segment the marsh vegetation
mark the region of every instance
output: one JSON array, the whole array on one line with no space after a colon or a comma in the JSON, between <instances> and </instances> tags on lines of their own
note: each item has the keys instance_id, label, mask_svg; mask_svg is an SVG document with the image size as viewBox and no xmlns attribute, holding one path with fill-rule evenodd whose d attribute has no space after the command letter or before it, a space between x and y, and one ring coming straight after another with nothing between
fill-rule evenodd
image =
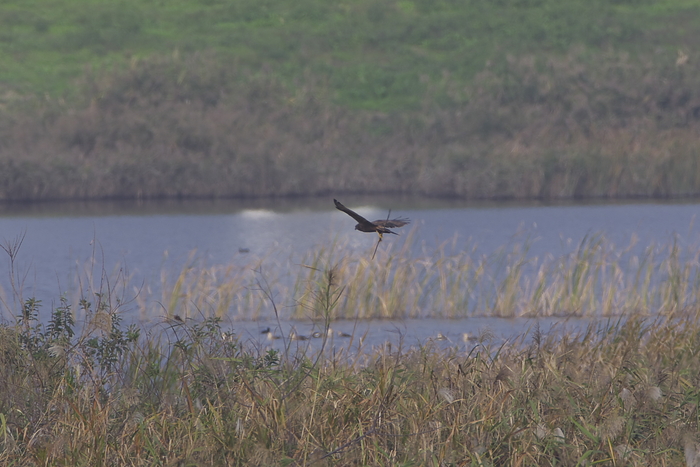
<instances>
[{"instance_id":1,"label":"marsh vegetation","mask_svg":"<svg viewBox=\"0 0 700 467\"><path fill-rule=\"evenodd\" d=\"M65 0L27 10L31 2L6 2L0 7L3 29L0 42L4 86L0 98L0 199L203 197L237 197L359 193L410 193L468 198L680 197L700 194L697 137L699 112L697 43L700 12L689 2L605 1L470 2L366 1L330 5L317 0L294 2L173 2L163 5L125 0L116 4L81 5Z\"/></svg>"},{"instance_id":2,"label":"marsh vegetation","mask_svg":"<svg viewBox=\"0 0 700 467\"><path fill-rule=\"evenodd\" d=\"M269 319L272 315L270 296L275 296L283 319L316 320L324 318L325 307L318 308L319 299L331 285L339 287L338 296L329 312L332 319L465 318L479 316L495 316L504 318L546 316L607 317L625 315L653 316L687 309L699 302L699 259L696 247L678 242L641 246L634 241L617 246L601 235L586 236L569 254L536 256L530 254L528 241L515 241L488 255L471 250L457 249L449 242L419 255L410 235L399 249L387 244L371 258L373 248L362 254L352 253L348 246L339 243L311 251L287 274L278 267L265 265L265 258L240 258L236 265L216 266L194 258L179 274L170 277L163 274L159 297L138 296L139 316L163 315L158 305L148 304L154 297L171 314L196 318L209 317L238 320Z\"/></svg>"},{"instance_id":3,"label":"marsh vegetation","mask_svg":"<svg viewBox=\"0 0 700 467\"><path fill-rule=\"evenodd\" d=\"M164 320L152 328L123 323L124 310L140 305L105 274L87 281L79 299L62 298L51 307L47 320L38 318L45 304L16 295L14 302L5 301L17 319L0 327L0 425L0 459L4 465L432 465L436 466L529 465L691 465L698 456L697 419L700 366L696 258L673 245L646 248L646 257L625 259L601 237L589 237L570 256L532 265L525 276L524 244L480 263L442 248L431 258L403 259L401 251L381 251L375 261L347 258L339 251L319 251L301 268L298 283L286 291L298 305L300 318L317 317L326 329L340 316L410 316L412 308L423 306L413 290L423 288L432 308L450 315L477 313L512 316L523 313L608 314L614 319L562 334L531 333L502 344L485 335L465 348L441 349L428 343L422 346L380 346L360 352L313 352L289 342L280 350L246 344L224 318L226 313L248 311L255 317L254 292L277 314L284 313L282 292L269 277L256 273L258 288L246 297L235 294L237 277L189 265L163 297ZM17 242L4 246L11 258L20 246Z\"/></svg>"}]
</instances>

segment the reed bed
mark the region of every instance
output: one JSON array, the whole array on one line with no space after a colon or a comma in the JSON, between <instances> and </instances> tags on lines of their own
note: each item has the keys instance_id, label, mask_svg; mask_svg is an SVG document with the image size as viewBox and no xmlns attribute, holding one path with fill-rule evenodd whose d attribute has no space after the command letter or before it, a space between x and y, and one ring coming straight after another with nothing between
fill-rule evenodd
<instances>
[{"instance_id":1,"label":"reed bed","mask_svg":"<svg viewBox=\"0 0 700 467\"><path fill-rule=\"evenodd\" d=\"M485 340L464 351L423 348L378 348L365 354L311 355L302 350L281 352L246 346L233 333L223 332L216 318L200 321L169 321L152 329L123 328L118 315L107 306L85 309L88 318L82 328L72 323L69 302L54 310L47 326L36 321L36 303L27 301L16 326L0 326L0 464L5 465L134 465L247 465L413 465L454 466L630 465L637 466L696 465L700 363L697 343L700 336L697 309L657 318L632 318L594 326L572 334L534 334L497 347Z\"/></svg>"},{"instance_id":2,"label":"reed bed","mask_svg":"<svg viewBox=\"0 0 700 467\"><path fill-rule=\"evenodd\" d=\"M663 315L694 307L699 303L700 286L698 248L676 242L643 246L633 239L622 248L598 234L590 234L566 254L538 256L532 253L533 240L516 240L490 255L479 254L476 245L458 248L455 240L431 249L417 246L411 234L399 249L383 244L373 261L370 252L355 251L346 244L334 243L329 247L321 247L301 257L240 258L240 263L213 267L194 257L174 278L164 273L158 299L154 299L148 288L134 289L137 313L143 318L176 315L200 319L215 317L227 320L267 319L274 318L307 320L340 319L462 318L480 316L512 317L561 316L594 317L628 315L650 316Z\"/></svg>"},{"instance_id":3,"label":"reed bed","mask_svg":"<svg viewBox=\"0 0 700 467\"><path fill-rule=\"evenodd\" d=\"M641 257L633 244L620 251L601 236L587 236L572 253L560 258L534 258L528 242L514 243L492 257L480 257L473 252L452 252L447 244L428 254L409 256L410 243L395 251L387 247L373 262L340 244L309 254L295 283L284 285L261 269L205 267L194 258L172 282L165 274L159 321L154 325L124 324L124 311L144 306L143 297L125 301L126 286L103 273L82 281L83 293L77 300L61 297L42 320L42 303L31 297L5 301L17 320L0 326L0 465L165 465L338 465L526 466L557 465L697 465L700 366L696 255L676 243L645 248ZM286 345L282 351L246 343L232 329L221 325L226 314L249 305L254 316L259 302L279 316L323 318L327 324L340 317L404 316L414 306L441 316L547 314L610 315L614 317L575 331L542 333L539 329L502 344L485 337L465 348L386 346L372 349L310 352L309 347ZM22 241L5 245L11 266ZM283 287L296 294L287 308Z\"/></svg>"}]
</instances>

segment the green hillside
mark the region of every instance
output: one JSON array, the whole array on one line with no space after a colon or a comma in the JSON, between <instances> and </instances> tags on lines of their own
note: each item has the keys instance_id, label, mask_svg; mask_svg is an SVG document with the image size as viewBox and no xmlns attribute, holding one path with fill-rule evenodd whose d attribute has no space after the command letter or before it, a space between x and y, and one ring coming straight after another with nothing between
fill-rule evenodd
<instances>
[{"instance_id":1,"label":"green hillside","mask_svg":"<svg viewBox=\"0 0 700 467\"><path fill-rule=\"evenodd\" d=\"M429 194L469 197L673 196L700 193L700 175L693 164L696 143L689 136L700 112L695 60L700 36L700 5L691 1L515 0L429 1L363 0L340 2L314 0L88 1L27 1L0 2L0 131L5 141L0 148L0 198L135 196L227 196L311 194L337 189L352 191L417 191ZM654 137L657 147L644 154L633 148L650 144L637 136ZM301 170L292 184L278 179L292 168ZM333 180L339 163L348 163L341 185ZM513 189L513 175L525 175L524 187ZM618 163L639 171L619 175ZM518 167L506 159L515 147ZM273 153L282 149L283 160L275 161ZM672 161L658 159L670 151ZM658 169L668 174L656 181ZM625 152L623 161L609 161Z\"/></svg>"},{"instance_id":2,"label":"green hillside","mask_svg":"<svg viewBox=\"0 0 700 467\"><path fill-rule=\"evenodd\" d=\"M25 93L63 95L87 65L99 67L178 50L184 54L206 50L221 52L220 58L254 70L267 66L289 86L300 85L306 73L324 77L342 105L387 109L416 105L428 81L441 80L446 73L457 80L467 82L490 61L500 62L507 54L561 54L578 45L593 53L613 48L635 54L661 48L674 57L678 48L693 48L700 32L700 5L691 1L518 0L434 1L365 1L330 2L319 0L283 1L279 0L131 1L25 0L0 3L0 46L1 80L6 87Z\"/></svg>"}]
</instances>

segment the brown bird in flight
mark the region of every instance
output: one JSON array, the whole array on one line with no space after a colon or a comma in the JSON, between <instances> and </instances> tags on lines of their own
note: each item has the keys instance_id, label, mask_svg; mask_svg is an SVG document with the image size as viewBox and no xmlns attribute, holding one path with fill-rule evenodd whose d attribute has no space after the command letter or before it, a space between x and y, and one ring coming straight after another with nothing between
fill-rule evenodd
<instances>
[{"instance_id":1,"label":"brown bird in flight","mask_svg":"<svg viewBox=\"0 0 700 467\"><path fill-rule=\"evenodd\" d=\"M383 234L390 234L399 235L389 229L394 228L398 228L406 225L410 223L410 220L405 218L401 218L381 220L376 220L371 222L345 206L335 199L333 200L337 209L344 212L354 218L358 223L355 227L355 229L363 232L377 232L379 236L379 241L383 240Z\"/></svg>"}]
</instances>

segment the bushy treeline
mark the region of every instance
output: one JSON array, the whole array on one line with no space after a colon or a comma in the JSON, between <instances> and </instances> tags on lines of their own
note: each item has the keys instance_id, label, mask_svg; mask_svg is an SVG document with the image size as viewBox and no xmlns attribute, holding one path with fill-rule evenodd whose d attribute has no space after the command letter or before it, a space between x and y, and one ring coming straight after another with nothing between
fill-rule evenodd
<instances>
[{"instance_id":1,"label":"bushy treeline","mask_svg":"<svg viewBox=\"0 0 700 467\"><path fill-rule=\"evenodd\" d=\"M127 0L81 4L65 0L32 8L32 2L5 2L0 13L0 199L193 196L212 197L310 195L344 192L391 192L474 198L531 198L685 196L700 194L696 136L700 111L697 51L700 9L679 0L660 4L644 0L567 0L442 2L375 0L330 4L321 0L210 2L177 1L164 4Z\"/></svg>"},{"instance_id":2,"label":"bushy treeline","mask_svg":"<svg viewBox=\"0 0 700 467\"><path fill-rule=\"evenodd\" d=\"M591 57L582 50L573 50L564 57L542 56L513 57L487 67L469 86L446 75L438 82L429 82L420 109L384 112L341 107L321 78L309 75L301 86L290 88L266 70L255 74L223 61L214 53L164 56L134 62L128 67L89 71L77 85L84 93L79 103L25 101L13 104L2 115L0 154L0 199L193 196L209 197L311 195L344 192L416 193L469 198L530 198L686 196L700 193L700 160L696 135L700 125L700 83L697 62L662 53L640 60L612 52Z\"/></svg>"}]
</instances>

